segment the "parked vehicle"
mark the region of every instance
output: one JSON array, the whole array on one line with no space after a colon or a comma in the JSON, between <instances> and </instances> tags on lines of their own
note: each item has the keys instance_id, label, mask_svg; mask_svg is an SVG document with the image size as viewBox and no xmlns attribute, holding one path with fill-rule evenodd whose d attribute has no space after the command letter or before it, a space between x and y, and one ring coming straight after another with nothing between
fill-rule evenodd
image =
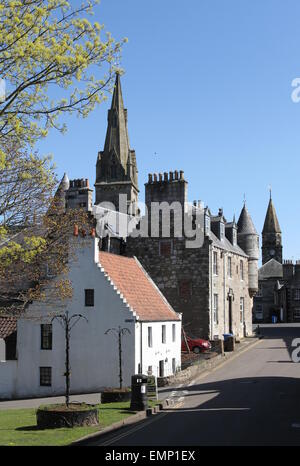
<instances>
[{"instance_id":1,"label":"parked vehicle","mask_svg":"<svg viewBox=\"0 0 300 466\"><path fill-rule=\"evenodd\" d=\"M211 349L211 344L209 341L202 339L188 337L186 334L186 339L188 346L190 350L197 354L200 353L205 352ZM184 337L182 340L182 345L181 350L184 351L188 351Z\"/></svg>"}]
</instances>

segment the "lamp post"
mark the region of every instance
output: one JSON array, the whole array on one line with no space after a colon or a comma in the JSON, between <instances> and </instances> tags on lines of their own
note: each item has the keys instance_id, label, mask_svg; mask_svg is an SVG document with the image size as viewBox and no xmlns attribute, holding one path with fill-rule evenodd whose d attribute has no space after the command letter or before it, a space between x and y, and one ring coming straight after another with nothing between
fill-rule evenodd
<instances>
[{"instance_id":1,"label":"lamp post","mask_svg":"<svg viewBox=\"0 0 300 466\"><path fill-rule=\"evenodd\" d=\"M131 333L129 329L127 328L121 328L120 325L117 329L113 328L106 330L105 335L106 335L111 332L118 338L119 361L119 373L120 389L122 389L123 380L122 375L122 336L126 333L130 334Z\"/></svg>"},{"instance_id":2,"label":"lamp post","mask_svg":"<svg viewBox=\"0 0 300 466\"><path fill-rule=\"evenodd\" d=\"M65 314L58 315L52 318L51 323L57 319L63 328L65 332L65 371L64 375L66 379L66 393L65 398L66 402L66 406L69 407L70 391L70 336L72 328L77 324L80 319L84 319L88 322L87 318L80 314L75 314L69 317L69 313L67 310Z\"/></svg>"}]
</instances>

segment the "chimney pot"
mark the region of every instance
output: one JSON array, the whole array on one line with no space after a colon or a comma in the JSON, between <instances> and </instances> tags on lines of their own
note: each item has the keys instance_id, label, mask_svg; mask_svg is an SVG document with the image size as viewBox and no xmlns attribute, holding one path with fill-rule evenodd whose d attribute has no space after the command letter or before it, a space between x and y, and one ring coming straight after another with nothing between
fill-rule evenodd
<instances>
[{"instance_id":1,"label":"chimney pot","mask_svg":"<svg viewBox=\"0 0 300 466\"><path fill-rule=\"evenodd\" d=\"M173 181L174 175L174 173L170 171L169 174L169 180L172 181Z\"/></svg>"},{"instance_id":2,"label":"chimney pot","mask_svg":"<svg viewBox=\"0 0 300 466\"><path fill-rule=\"evenodd\" d=\"M180 173L180 180L184 180L184 171L181 170Z\"/></svg>"},{"instance_id":3,"label":"chimney pot","mask_svg":"<svg viewBox=\"0 0 300 466\"><path fill-rule=\"evenodd\" d=\"M148 174L148 182L151 183L152 183L152 174Z\"/></svg>"},{"instance_id":4,"label":"chimney pot","mask_svg":"<svg viewBox=\"0 0 300 466\"><path fill-rule=\"evenodd\" d=\"M178 172L176 169L174 173L175 177L175 180L178 180Z\"/></svg>"},{"instance_id":5,"label":"chimney pot","mask_svg":"<svg viewBox=\"0 0 300 466\"><path fill-rule=\"evenodd\" d=\"M159 180L161 183L162 179L162 173L159 173Z\"/></svg>"}]
</instances>

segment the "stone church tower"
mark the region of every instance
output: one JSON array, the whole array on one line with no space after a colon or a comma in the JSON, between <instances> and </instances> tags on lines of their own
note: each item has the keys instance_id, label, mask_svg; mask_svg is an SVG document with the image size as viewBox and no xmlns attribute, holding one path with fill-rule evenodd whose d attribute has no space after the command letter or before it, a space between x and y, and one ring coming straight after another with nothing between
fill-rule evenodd
<instances>
[{"instance_id":1,"label":"stone church tower","mask_svg":"<svg viewBox=\"0 0 300 466\"><path fill-rule=\"evenodd\" d=\"M262 263L263 265L269 261L269 260L274 259L278 262L282 264L282 235L278 220L275 209L273 203L271 196L268 207L262 234Z\"/></svg>"},{"instance_id":2,"label":"stone church tower","mask_svg":"<svg viewBox=\"0 0 300 466\"><path fill-rule=\"evenodd\" d=\"M96 180L95 184L96 192L96 205L103 202L109 202L115 205L116 210L120 210L119 201L119 194L127 194L127 212L135 215L137 212L137 206L139 189L138 188L138 174L135 151L130 149L127 125L127 111L124 107L121 88L120 75L117 73L112 101L111 108L108 112L108 123L106 136L104 150L98 153L96 168Z\"/></svg>"}]
</instances>

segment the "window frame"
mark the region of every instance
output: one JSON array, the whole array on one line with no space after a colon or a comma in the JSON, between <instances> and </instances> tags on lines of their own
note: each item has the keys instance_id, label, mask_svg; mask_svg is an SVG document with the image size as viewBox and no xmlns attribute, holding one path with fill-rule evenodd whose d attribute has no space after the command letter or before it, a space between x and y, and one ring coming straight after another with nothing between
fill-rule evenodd
<instances>
[{"instance_id":1,"label":"window frame","mask_svg":"<svg viewBox=\"0 0 300 466\"><path fill-rule=\"evenodd\" d=\"M172 341L173 343L176 342L176 324L172 324Z\"/></svg>"},{"instance_id":2,"label":"window frame","mask_svg":"<svg viewBox=\"0 0 300 466\"><path fill-rule=\"evenodd\" d=\"M52 367L50 366L40 366L39 368L40 382L40 386L43 387L51 387L52 385ZM43 382L43 377L44 375L45 379L49 379L50 381L49 383ZM48 375L42 373L45 369L49 370L49 371Z\"/></svg>"},{"instance_id":3,"label":"window frame","mask_svg":"<svg viewBox=\"0 0 300 466\"><path fill-rule=\"evenodd\" d=\"M41 332L40 335L41 335L40 348L42 350L52 350L53 348L53 327L51 323L45 323L40 325ZM50 331L46 332L45 333L45 329L46 327L50 328ZM46 342L48 337L48 344L46 343L45 345L45 340Z\"/></svg>"},{"instance_id":4,"label":"window frame","mask_svg":"<svg viewBox=\"0 0 300 466\"><path fill-rule=\"evenodd\" d=\"M217 251L213 251L213 274L214 276L218 276L219 271L218 262L218 253Z\"/></svg>"},{"instance_id":5,"label":"window frame","mask_svg":"<svg viewBox=\"0 0 300 466\"><path fill-rule=\"evenodd\" d=\"M167 331L166 333L166 326L164 323L162 326L162 332L161 336L162 336L161 340L162 344L166 344L166 339L167 341L166 335Z\"/></svg>"},{"instance_id":6,"label":"window frame","mask_svg":"<svg viewBox=\"0 0 300 466\"><path fill-rule=\"evenodd\" d=\"M95 290L93 289L84 289L85 293L85 307L94 307L95 305ZM88 292L92 292L93 293L89 296ZM92 300L91 298L92 295Z\"/></svg>"},{"instance_id":7,"label":"window frame","mask_svg":"<svg viewBox=\"0 0 300 466\"><path fill-rule=\"evenodd\" d=\"M153 333L152 326L148 326L147 329L148 327L148 348L153 348Z\"/></svg>"},{"instance_id":8,"label":"window frame","mask_svg":"<svg viewBox=\"0 0 300 466\"><path fill-rule=\"evenodd\" d=\"M214 293L213 296L213 321L215 325L218 325L219 323L219 317L218 313L219 303L218 297L219 297L218 293Z\"/></svg>"},{"instance_id":9,"label":"window frame","mask_svg":"<svg viewBox=\"0 0 300 466\"><path fill-rule=\"evenodd\" d=\"M244 297L240 297L240 324L243 324L245 320L244 318L245 314L245 301Z\"/></svg>"}]
</instances>

